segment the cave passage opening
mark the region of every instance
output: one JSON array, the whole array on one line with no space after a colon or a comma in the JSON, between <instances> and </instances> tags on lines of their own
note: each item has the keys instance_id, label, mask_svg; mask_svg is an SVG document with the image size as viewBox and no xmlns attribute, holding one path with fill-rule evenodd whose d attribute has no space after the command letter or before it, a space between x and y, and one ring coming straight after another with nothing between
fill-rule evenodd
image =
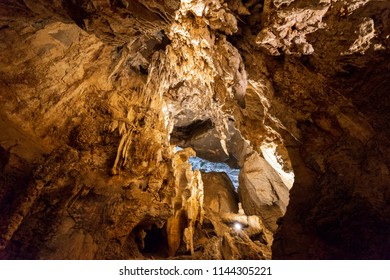
<instances>
[{"instance_id":1,"label":"cave passage opening","mask_svg":"<svg viewBox=\"0 0 390 280\"><path fill-rule=\"evenodd\" d=\"M193 170L199 170L202 176L204 195L204 203L207 209L222 217L226 213L261 217L266 227L274 233L278 227L278 220L285 215L289 201L289 192L294 182L294 174L289 154L280 136L275 133L274 137L264 136L260 130L252 141L246 139L242 133L247 131L238 129L232 120L227 120L225 139L212 120L208 119L204 121L189 121L183 126L174 126L171 135L170 141L176 148L176 152L186 148L192 148L188 155L188 162Z\"/></svg>"},{"instance_id":2,"label":"cave passage opening","mask_svg":"<svg viewBox=\"0 0 390 280\"><path fill-rule=\"evenodd\" d=\"M168 256L168 246L166 232L166 227L159 227L153 223L152 225L138 230L137 238L136 239L139 245L139 249L142 254L146 257L160 258L164 258Z\"/></svg>"},{"instance_id":3,"label":"cave passage opening","mask_svg":"<svg viewBox=\"0 0 390 280\"><path fill-rule=\"evenodd\" d=\"M260 149L264 158L273 168L278 174L281 178L283 182L287 187L290 191L294 183L295 175L292 168L288 168L290 159L289 158L285 159L277 153L278 145L272 142L261 146ZM198 156L188 158L189 162L192 166L193 170L198 170L204 173L219 172L223 172L227 174L237 192L239 185L239 178L240 168L237 166L231 167L228 163L224 162L214 162ZM176 151L182 150L182 148L176 145Z\"/></svg>"},{"instance_id":4,"label":"cave passage opening","mask_svg":"<svg viewBox=\"0 0 390 280\"><path fill-rule=\"evenodd\" d=\"M234 168L230 167L227 163L223 162L213 162L203 158L199 157L190 157L189 160L192 166L193 170L199 169L202 173L219 172L223 172L227 174L233 185L236 191L237 191L239 183L239 178L238 180L240 169L238 168Z\"/></svg>"}]
</instances>

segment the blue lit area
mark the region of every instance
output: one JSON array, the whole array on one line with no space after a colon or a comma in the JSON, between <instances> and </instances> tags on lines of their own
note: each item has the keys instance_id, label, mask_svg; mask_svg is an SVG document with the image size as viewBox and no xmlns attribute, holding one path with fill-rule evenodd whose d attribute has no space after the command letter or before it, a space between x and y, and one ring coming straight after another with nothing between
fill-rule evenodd
<instances>
[{"instance_id":1,"label":"blue lit area","mask_svg":"<svg viewBox=\"0 0 390 280\"><path fill-rule=\"evenodd\" d=\"M222 163L212 162L202 158L196 157L190 157L189 160L192 166L193 170L197 169L204 173L215 172L225 172L228 176L233 184L234 188L237 190L239 184L238 181L238 177L240 170L241 169L238 169L230 168L228 164L224 163ZM182 150L182 148L177 146L176 151Z\"/></svg>"},{"instance_id":2,"label":"blue lit area","mask_svg":"<svg viewBox=\"0 0 390 280\"><path fill-rule=\"evenodd\" d=\"M211 172L224 172L228 175L234 186L237 191L238 185L238 181L239 169L233 169L229 167L226 163L219 163L211 162L207 160L197 157L190 157L189 161L192 165L193 166L193 170L197 169L201 171L206 173Z\"/></svg>"}]
</instances>

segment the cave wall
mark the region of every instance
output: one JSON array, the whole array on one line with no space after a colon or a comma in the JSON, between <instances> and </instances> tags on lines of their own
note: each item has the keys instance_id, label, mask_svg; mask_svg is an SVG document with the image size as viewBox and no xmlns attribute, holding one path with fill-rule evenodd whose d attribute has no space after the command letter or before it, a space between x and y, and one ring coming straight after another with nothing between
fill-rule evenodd
<instances>
[{"instance_id":1,"label":"cave wall","mask_svg":"<svg viewBox=\"0 0 390 280\"><path fill-rule=\"evenodd\" d=\"M276 0L259 33L246 29L242 35L257 39L248 41L238 38L237 45L243 44L248 51L243 50L248 74L271 80L273 90L269 112L278 118L285 127L278 130L283 136L295 174L295 182L290 194L290 203L273 246L273 257L279 259L325 259L388 258L389 209L388 204L389 191L388 150L385 139L388 135L388 99L387 94L389 87L389 29L388 25L389 3L377 1L321 1L317 4L312 1L286 1L277 8ZM261 47L261 52L253 51L254 41ZM262 51L274 55L273 59L263 55Z\"/></svg>"},{"instance_id":2,"label":"cave wall","mask_svg":"<svg viewBox=\"0 0 390 280\"><path fill-rule=\"evenodd\" d=\"M2 104L2 129L8 129L1 139L1 144L5 154L2 181L1 258L34 259L112 259L144 258L135 242L141 232L155 226L161 228L170 215L169 197L173 195L174 190L160 191L174 182L168 175L172 166L164 118L161 114L161 97L150 92L153 84L147 76L148 67L154 52L165 47L164 37L161 32L168 22L138 2L128 9L118 1L107 6L105 1L56 1L50 4L44 1L1 2L2 26L1 94ZM141 13L138 20L133 17L134 9ZM142 22L152 14L148 26ZM116 176L119 170L125 174ZM127 36L128 31L131 35L131 42ZM102 20L104 24L94 23ZM120 19L128 17L129 21Z\"/></svg>"},{"instance_id":3,"label":"cave wall","mask_svg":"<svg viewBox=\"0 0 390 280\"><path fill-rule=\"evenodd\" d=\"M0 2L0 168L1 174L0 211L0 257L7 259L116 259L155 258L268 259L272 257L278 259L387 259L389 252L389 143L390 4L386 1L309 1L303 0L229 1L128 1L72 0ZM217 213L205 203L201 176L188 165L188 156L196 154L190 149L175 154L173 143L197 148L197 140L205 156L218 149L211 159L223 161L234 158L234 166L245 167L255 158L267 165L251 174L244 168L240 177L249 178L246 186L255 186L255 190L242 201L250 201L237 213ZM287 171L295 171L295 181L289 199L284 184L270 174L268 163L262 159L261 145L274 142ZM155 251L150 248L153 238L164 239L163 245ZM245 227L242 232L235 231L231 226L238 221ZM241 193L247 193L243 183Z\"/></svg>"}]
</instances>

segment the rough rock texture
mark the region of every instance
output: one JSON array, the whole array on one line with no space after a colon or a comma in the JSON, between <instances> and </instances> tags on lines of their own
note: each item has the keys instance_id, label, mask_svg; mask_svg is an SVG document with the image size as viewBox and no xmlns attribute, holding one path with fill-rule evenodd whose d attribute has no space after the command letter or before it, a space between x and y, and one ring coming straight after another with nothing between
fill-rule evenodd
<instances>
[{"instance_id":1,"label":"rough rock texture","mask_svg":"<svg viewBox=\"0 0 390 280\"><path fill-rule=\"evenodd\" d=\"M186 244L187 251L190 251L192 256L194 253L194 241L195 225L197 224L201 226L204 218L204 208L203 210L204 193L203 184L199 170L191 171L191 165L188 161L189 157L196 155L191 148L187 148L184 150L178 151L174 158L173 166L175 170L174 174L175 178L175 196L173 199L172 204L174 212L172 217L167 222L167 228L169 251L170 256L174 256L179 248L183 237Z\"/></svg>"},{"instance_id":2,"label":"rough rock texture","mask_svg":"<svg viewBox=\"0 0 390 280\"><path fill-rule=\"evenodd\" d=\"M280 177L267 161L261 157L256 152L247 157L240 172L238 193L242 204L242 207L246 214L261 216L265 224L271 231L276 231L277 227L277 220L285 214L289 199L289 191L288 189Z\"/></svg>"},{"instance_id":3,"label":"rough rock texture","mask_svg":"<svg viewBox=\"0 0 390 280\"><path fill-rule=\"evenodd\" d=\"M330 1L306 1L307 5L302 4L303 1L290 1L264 1L262 29L256 39L256 43L265 49L270 55L281 55L280 51L286 54L308 55L314 52L312 45L306 41L306 35L314 32L321 28L325 27L322 19L330 7ZM285 8L279 8L283 6Z\"/></svg>"},{"instance_id":4,"label":"rough rock texture","mask_svg":"<svg viewBox=\"0 0 390 280\"><path fill-rule=\"evenodd\" d=\"M66 0L2 0L0 7L0 259L134 259L157 258L198 259L388 259L390 250L390 190L389 106L390 76L390 2L375 0L263 0L171 0L167 1L91 0L80 1ZM233 213L211 210L204 203L207 198L200 172L192 169L187 158L197 153L204 158L241 168L240 200L245 212ZM273 145L275 157L286 172L295 171L295 182L289 194L281 180L262 157L262 147ZM175 145L189 148L175 154ZM244 227L240 232L233 227L238 222Z\"/></svg>"},{"instance_id":5,"label":"rough rock texture","mask_svg":"<svg viewBox=\"0 0 390 280\"><path fill-rule=\"evenodd\" d=\"M161 116L161 98L150 95L149 81L133 55L140 50L135 47L108 43L98 37L101 33L89 34L81 29L76 14L93 16L70 2L54 3L48 11L46 1L35 1L17 2L1 3L1 44L2 52L9 50L8 55L1 58L1 73L2 125L8 133L2 134L1 143L5 151L2 187L1 258L84 259L129 258L143 258L139 233L144 232L152 234L152 228L161 229L171 213L170 198L174 193L168 186L173 186L173 180L168 175L172 166L170 160L166 161L172 153L168 147L165 120ZM132 38L142 40L151 36L140 32L138 37ZM161 47L151 43L150 54ZM99 10L101 1L89 4ZM116 173L125 172L119 176L110 177L110 173ZM154 251L159 255L164 256L164 252Z\"/></svg>"},{"instance_id":6,"label":"rough rock texture","mask_svg":"<svg viewBox=\"0 0 390 280\"><path fill-rule=\"evenodd\" d=\"M285 259L380 258L388 258L389 240L389 169L387 140L389 136L388 116L389 64L389 31L388 19L390 4L385 1L319 1L313 5L314 1L291 1L290 5L282 5L278 8L271 6L271 13L295 15L292 11L294 6L311 14L327 6L327 13L321 18L325 28L306 35L306 39L313 47L312 55L299 57L289 56L291 44L280 34L275 36L285 45L278 49L281 55L274 58L252 50L253 43L245 38L258 36L262 31L245 29L242 37L237 38L237 45L241 44L249 78L267 80L274 86L271 92L264 91L271 104L268 112L281 121L282 127L273 126L281 135L288 150L295 176L295 182L290 194L290 202L273 245L273 257ZM277 26L281 23L277 17L268 17L265 26ZM298 48L298 55L306 53ZM292 32L301 32L297 26ZM246 137L252 139L248 133Z\"/></svg>"},{"instance_id":7,"label":"rough rock texture","mask_svg":"<svg viewBox=\"0 0 390 280\"><path fill-rule=\"evenodd\" d=\"M202 173L202 179L204 187L204 203L205 207L209 207L213 211L219 213L238 213L238 201L236 192L232 183L226 173L220 172L210 172L208 173Z\"/></svg>"}]
</instances>

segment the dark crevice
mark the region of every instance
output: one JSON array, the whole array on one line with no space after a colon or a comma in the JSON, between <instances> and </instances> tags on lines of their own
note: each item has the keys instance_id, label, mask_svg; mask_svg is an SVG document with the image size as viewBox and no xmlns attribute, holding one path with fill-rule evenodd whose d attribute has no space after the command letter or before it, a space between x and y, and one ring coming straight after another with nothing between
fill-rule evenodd
<instances>
[{"instance_id":1,"label":"dark crevice","mask_svg":"<svg viewBox=\"0 0 390 280\"><path fill-rule=\"evenodd\" d=\"M63 6L69 16L78 26L84 30L85 30L85 25L84 20L87 18L88 14L81 6L83 2L79 0L73 1L66 0L68 1L63 1Z\"/></svg>"},{"instance_id":2,"label":"dark crevice","mask_svg":"<svg viewBox=\"0 0 390 280\"><path fill-rule=\"evenodd\" d=\"M173 131L171 134L171 142L174 144L179 142L183 140L187 141L196 136L200 134L213 128L213 124L211 120L207 119L208 120L196 120L189 125L187 126L178 127L174 127Z\"/></svg>"},{"instance_id":3,"label":"dark crevice","mask_svg":"<svg viewBox=\"0 0 390 280\"><path fill-rule=\"evenodd\" d=\"M150 230L146 230L146 235L144 241L144 247L142 251L145 253L158 253L163 246L164 248L164 242L165 236L164 231L163 229L159 229L156 225L152 225L151 229Z\"/></svg>"},{"instance_id":4,"label":"dark crevice","mask_svg":"<svg viewBox=\"0 0 390 280\"><path fill-rule=\"evenodd\" d=\"M168 246L167 235L165 226L159 227L155 224L147 226L138 226L134 231L136 234L135 240L138 245L139 250L145 257L150 258L154 258L159 259L168 257Z\"/></svg>"}]
</instances>

